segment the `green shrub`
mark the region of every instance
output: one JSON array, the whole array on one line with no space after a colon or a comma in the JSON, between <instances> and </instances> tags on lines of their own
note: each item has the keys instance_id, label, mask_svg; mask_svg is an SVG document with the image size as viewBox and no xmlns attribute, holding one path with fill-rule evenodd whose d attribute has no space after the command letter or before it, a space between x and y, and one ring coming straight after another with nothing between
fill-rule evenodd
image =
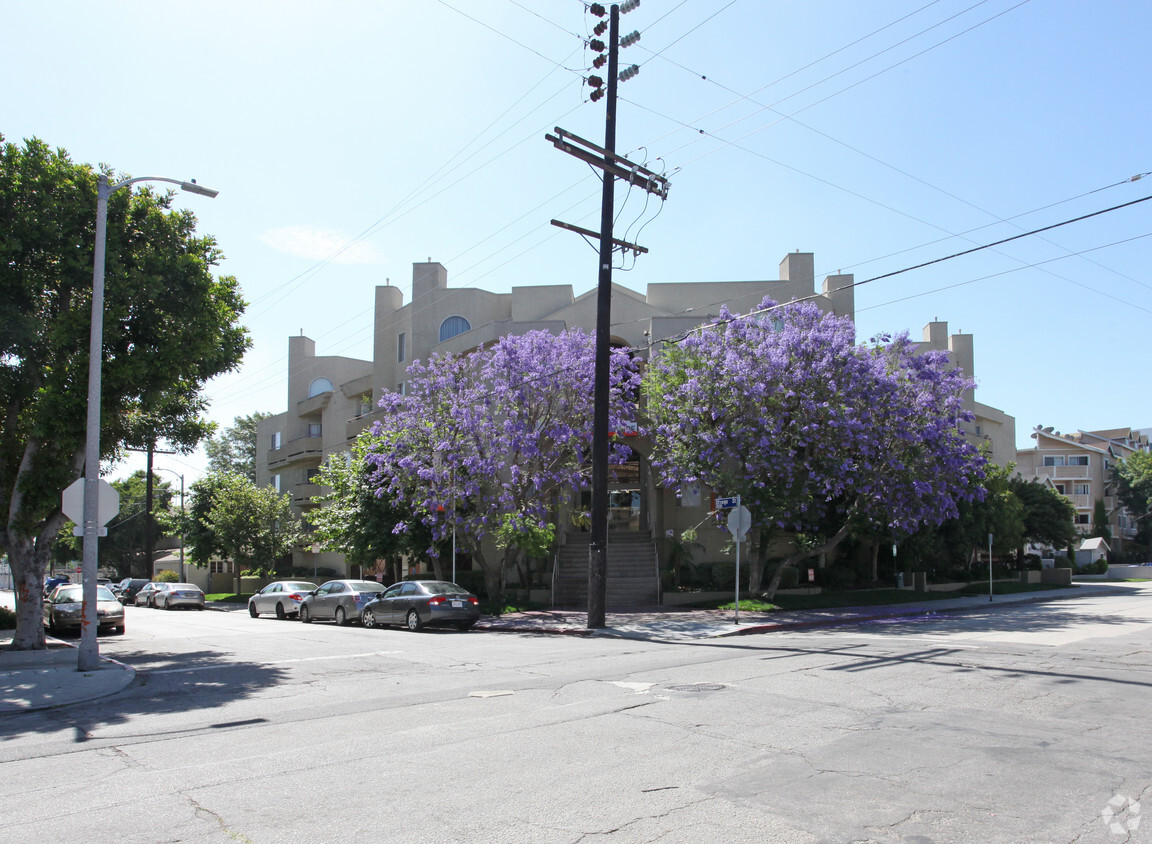
<instances>
[{"instance_id":1,"label":"green shrub","mask_svg":"<svg viewBox=\"0 0 1152 844\"><path fill-rule=\"evenodd\" d=\"M854 571L848 568L834 565L817 570L818 581L822 587L831 591L850 590L856 581L856 575Z\"/></svg>"},{"instance_id":2,"label":"green shrub","mask_svg":"<svg viewBox=\"0 0 1152 844\"><path fill-rule=\"evenodd\" d=\"M0 607L0 629L16 629L16 616L14 612L5 608Z\"/></svg>"},{"instance_id":3,"label":"green shrub","mask_svg":"<svg viewBox=\"0 0 1152 844\"><path fill-rule=\"evenodd\" d=\"M167 569L156 572L153 581L155 582L168 583L175 583L179 582L179 575L176 571Z\"/></svg>"}]
</instances>

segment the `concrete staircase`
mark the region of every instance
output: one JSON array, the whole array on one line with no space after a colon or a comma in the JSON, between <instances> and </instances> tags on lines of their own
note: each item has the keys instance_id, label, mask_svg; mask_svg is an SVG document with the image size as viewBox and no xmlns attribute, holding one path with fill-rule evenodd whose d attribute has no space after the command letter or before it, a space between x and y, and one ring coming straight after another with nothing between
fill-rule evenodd
<instances>
[{"instance_id":1,"label":"concrete staircase","mask_svg":"<svg viewBox=\"0 0 1152 844\"><path fill-rule=\"evenodd\" d=\"M608 535L607 558L606 609L615 610L658 605L660 601L656 554L651 532L610 531ZM558 566L554 583L553 604L558 607L587 608L589 533L573 533L568 535L566 544L560 546Z\"/></svg>"}]
</instances>

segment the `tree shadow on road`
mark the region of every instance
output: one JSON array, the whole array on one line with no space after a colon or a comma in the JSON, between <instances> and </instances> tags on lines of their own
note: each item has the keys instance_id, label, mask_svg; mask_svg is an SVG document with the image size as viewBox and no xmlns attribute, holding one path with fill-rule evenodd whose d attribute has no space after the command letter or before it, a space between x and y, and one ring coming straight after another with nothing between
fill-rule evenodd
<instances>
[{"instance_id":1,"label":"tree shadow on road","mask_svg":"<svg viewBox=\"0 0 1152 844\"><path fill-rule=\"evenodd\" d=\"M288 674L285 668L241 660L212 650L167 652L141 651L118 651L115 660L130 665L136 670L136 679L121 692L104 698L48 711L11 714L0 720L0 742L28 734L29 724L46 717L69 724L77 731L76 741L85 741L88 733L106 726L129 723L135 716L152 716L178 713L189 715L189 728L203 729L202 719L195 717L194 713L207 711L246 699L280 682ZM236 726L230 723L211 727Z\"/></svg>"}]
</instances>

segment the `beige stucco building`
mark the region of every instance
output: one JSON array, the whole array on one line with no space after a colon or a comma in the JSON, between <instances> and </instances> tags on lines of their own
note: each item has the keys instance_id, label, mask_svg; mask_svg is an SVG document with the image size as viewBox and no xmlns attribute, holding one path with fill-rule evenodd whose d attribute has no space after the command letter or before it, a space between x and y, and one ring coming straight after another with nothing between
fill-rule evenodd
<instances>
[{"instance_id":1,"label":"beige stucco building","mask_svg":"<svg viewBox=\"0 0 1152 844\"><path fill-rule=\"evenodd\" d=\"M471 288L449 288L446 268L432 261L413 264L412 301L405 303L400 289L386 285L375 288L375 329L372 361L317 355L314 342L305 336L289 337L287 410L259 423L257 483L276 485L306 516L319 489L313 481L324 458L347 449L356 436L378 417L377 402L385 390L403 391L408 365L438 353L462 353L506 336L541 330L556 332L578 327L593 333L596 320L596 290L576 296L572 285L546 284L514 288L507 294ZM817 291L812 253L794 252L781 261L777 280L652 283L643 293L613 285L611 343L642 350L717 317L722 305L739 314L756 308L766 296L780 302L809 299L825 312L854 319L853 276L836 274L823 279ZM711 495L693 492L679 496L654 484L642 448L637 448L635 465L621 468L612 489L610 528L619 541L626 533L640 535L649 547L666 534L703 521L711 506ZM991 444L994 459L1012 459L1013 418L978 403L970 393L964 401L979 417L967 433ZM925 330L923 347L948 351L955 364L973 374L972 335L947 335L947 323L933 322ZM342 556L319 549L297 554L296 565L346 571ZM724 535L701 530L707 560L723 556Z\"/></svg>"},{"instance_id":2,"label":"beige stucco building","mask_svg":"<svg viewBox=\"0 0 1152 844\"><path fill-rule=\"evenodd\" d=\"M1130 428L1120 428L1097 431L1080 431L1064 434L1049 427L1037 426L1031 436L1037 442L1033 448L1017 451L1017 470L1024 479L1036 479L1069 499L1075 509L1074 526L1079 533L1087 533L1091 528L1096 501L1103 501L1112 537L1109 547L1114 553L1123 553L1127 544L1135 538L1137 527L1133 517L1118 500L1113 470L1116 463L1125 459L1137 451L1152 451L1148 435Z\"/></svg>"}]
</instances>

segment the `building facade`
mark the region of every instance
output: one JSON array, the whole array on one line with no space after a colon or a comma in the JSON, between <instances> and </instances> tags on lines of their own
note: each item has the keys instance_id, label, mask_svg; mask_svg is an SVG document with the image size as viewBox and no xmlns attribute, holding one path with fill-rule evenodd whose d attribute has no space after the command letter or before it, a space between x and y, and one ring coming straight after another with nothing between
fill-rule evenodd
<instances>
[{"instance_id":1,"label":"building facade","mask_svg":"<svg viewBox=\"0 0 1152 844\"><path fill-rule=\"evenodd\" d=\"M1123 553L1126 545L1134 540L1137 530L1134 518L1118 500L1114 471L1115 464L1138 451L1150 451L1149 435L1130 428L1120 428L1097 431L1080 431L1064 434L1049 427L1037 426L1031 435L1036 441L1034 448L1018 451L1016 456L1017 470L1024 479L1035 479L1069 499L1075 509L1074 526L1080 534L1086 534L1093 528L1093 517L1097 501L1102 501L1112 536L1109 547L1112 552Z\"/></svg>"},{"instance_id":2,"label":"building facade","mask_svg":"<svg viewBox=\"0 0 1152 844\"><path fill-rule=\"evenodd\" d=\"M312 497L321 491L313 481L323 460L350 447L356 436L380 417L377 403L385 391L404 391L408 365L440 353L461 354L506 336L541 330L557 333L575 327L594 333L596 320L596 290L576 296L572 285L535 285L498 293L472 288L449 288L446 268L432 261L413 264L412 299L406 304L399 288L385 285L375 288L373 360L317 356L313 340L303 336L289 338L289 384L285 411L259 423L257 484L274 484L307 517ZM736 314L754 310L766 296L778 302L812 300L823 312L854 319L854 293L852 275L828 275L817 293L812 253L794 252L780 263L778 280L651 283L643 293L612 285L612 344L641 350L716 319L723 305ZM648 536L648 542L705 521L713 503L709 492L663 490L653 481L642 446L637 448L635 463L618 469L611 491L610 529L620 538L625 531ZM965 425L967 435L989 443L995 460L1013 458L1014 423L1011 417L976 402L970 390L964 405L978 416L975 422ZM972 335L947 335L947 322L934 322L925 328L922 348L947 350L953 363L973 375ZM295 565L347 571L342 556L316 548L298 554ZM705 528L699 533L707 559L722 559L726 535Z\"/></svg>"}]
</instances>

